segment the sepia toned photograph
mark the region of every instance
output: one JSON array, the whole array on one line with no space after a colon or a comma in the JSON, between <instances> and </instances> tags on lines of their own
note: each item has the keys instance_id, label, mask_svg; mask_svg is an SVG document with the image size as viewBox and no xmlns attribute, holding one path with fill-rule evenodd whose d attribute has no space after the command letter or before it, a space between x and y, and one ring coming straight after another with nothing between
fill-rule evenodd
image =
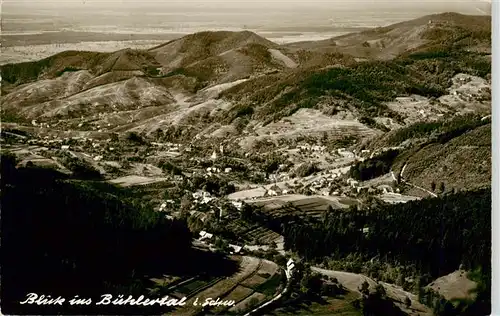
<instances>
[{"instance_id":1,"label":"sepia toned photograph","mask_svg":"<svg viewBox=\"0 0 500 316\"><path fill-rule=\"evenodd\" d=\"M329 0L288 1L198 0L2 0L1 5L0 105L1 203L0 315L11 315L336 316L484 316L492 314L492 28L492 2L487 0L379 0L363 1Z\"/></svg>"}]
</instances>

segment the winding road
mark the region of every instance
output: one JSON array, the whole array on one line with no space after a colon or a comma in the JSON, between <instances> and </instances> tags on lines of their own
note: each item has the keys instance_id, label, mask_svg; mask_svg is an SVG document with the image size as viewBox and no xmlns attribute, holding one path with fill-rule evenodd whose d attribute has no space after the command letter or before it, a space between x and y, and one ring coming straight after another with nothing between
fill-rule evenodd
<instances>
[{"instance_id":1,"label":"winding road","mask_svg":"<svg viewBox=\"0 0 500 316\"><path fill-rule=\"evenodd\" d=\"M400 174L400 178L401 182L402 182L413 187L421 190L424 191L430 195L434 197L438 197L438 195L426 189L411 183L407 181L403 178L403 174L405 169L407 165L407 163L405 163L405 164L401 170ZM397 179L395 176L393 171L391 169L391 175L394 181L397 181Z\"/></svg>"}]
</instances>

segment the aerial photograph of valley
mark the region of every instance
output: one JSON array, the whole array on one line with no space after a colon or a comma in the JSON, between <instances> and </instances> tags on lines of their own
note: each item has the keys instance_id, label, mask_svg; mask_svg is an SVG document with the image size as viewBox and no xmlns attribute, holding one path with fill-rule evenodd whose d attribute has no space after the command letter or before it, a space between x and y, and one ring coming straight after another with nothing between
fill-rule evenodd
<instances>
[{"instance_id":1,"label":"aerial photograph of valley","mask_svg":"<svg viewBox=\"0 0 500 316\"><path fill-rule=\"evenodd\" d=\"M492 123L491 70L492 22L490 1L406 0L338 1L146 0L3 0L1 6L0 102L1 206L1 268L0 315L93 315L392 316L482 316L491 314L491 231Z\"/></svg>"}]
</instances>

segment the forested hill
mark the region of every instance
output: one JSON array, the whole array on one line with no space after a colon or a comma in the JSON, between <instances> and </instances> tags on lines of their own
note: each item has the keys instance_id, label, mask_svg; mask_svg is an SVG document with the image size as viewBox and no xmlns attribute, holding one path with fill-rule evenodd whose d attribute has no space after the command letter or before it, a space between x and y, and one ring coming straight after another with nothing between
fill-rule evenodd
<instances>
[{"instance_id":1,"label":"forested hill","mask_svg":"<svg viewBox=\"0 0 500 316\"><path fill-rule=\"evenodd\" d=\"M434 276L439 276L456 270L461 263L471 269L479 266L488 268L490 263L491 191L486 189L473 192L446 195L438 198L427 199L400 204L377 207L367 211L340 211L327 214L324 221L305 225L298 223L288 225L285 230L285 243L288 248L298 251L306 258L310 258L328 255L341 255L353 252L361 252L371 256L382 254L397 260L416 264L422 270ZM320 241L312 243L312 239Z\"/></svg>"},{"instance_id":2,"label":"forested hill","mask_svg":"<svg viewBox=\"0 0 500 316\"><path fill-rule=\"evenodd\" d=\"M483 274L480 281L485 283L484 292L479 294L479 298L484 300L481 304L488 305L491 263L491 190L487 189L450 194L434 198L429 198L404 204L376 206L367 210L333 211L324 215L323 221L312 221L307 224L300 222L292 222L284 225L285 248L296 252L308 260L321 260L325 257L336 259L341 259L348 256L361 257L367 259L378 258L384 262L392 262L407 266L413 266L419 271L418 275L428 275L432 278L440 277L458 269L461 265L466 270L480 269Z\"/></svg>"},{"instance_id":3,"label":"forested hill","mask_svg":"<svg viewBox=\"0 0 500 316\"><path fill-rule=\"evenodd\" d=\"M16 308L23 307L23 312L27 312L26 306L17 304L32 292L56 297L60 295L69 299L75 295L93 297L97 300L102 293L144 294L139 276L152 273L160 267L163 272L184 273L187 266L182 258L189 255L191 248L191 234L184 222L168 220L158 213L127 200L128 193L111 186L65 179L62 175L51 170L34 168L16 169L14 160L9 156L2 156L2 283L10 291L2 291L3 313L20 314ZM50 306L34 306L31 314L39 313L50 314ZM128 310L122 310L119 314L135 312L128 305ZM61 312L61 307L56 305L57 313ZM65 308L70 308L69 304L65 304ZM176 260L171 260L174 253Z\"/></svg>"}]
</instances>

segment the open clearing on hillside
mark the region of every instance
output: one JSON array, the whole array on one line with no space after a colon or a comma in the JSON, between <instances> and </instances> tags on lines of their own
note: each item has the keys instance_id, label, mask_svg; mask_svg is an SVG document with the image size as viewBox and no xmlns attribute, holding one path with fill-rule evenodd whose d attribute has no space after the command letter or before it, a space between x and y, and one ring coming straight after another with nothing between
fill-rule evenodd
<instances>
[{"instance_id":1,"label":"open clearing on hillside","mask_svg":"<svg viewBox=\"0 0 500 316\"><path fill-rule=\"evenodd\" d=\"M232 87L244 82L248 81L248 79L242 79L227 83L225 83L209 87L202 90L199 93L203 95L204 97L209 98L214 98L218 97L220 93Z\"/></svg>"},{"instance_id":2,"label":"open clearing on hillside","mask_svg":"<svg viewBox=\"0 0 500 316\"><path fill-rule=\"evenodd\" d=\"M380 282L386 290L388 297L394 300L397 305L403 310L409 312L413 315L417 310L420 315L433 315L429 309L429 308L420 303L417 296L409 292L405 291L401 288L397 286L383 282ZM377 283L372 279L364 275L347 272L322 269L315 267L311 267L312 270L323 275L337 278L338 282L351 291L360 293L358 289L365 280L370 285L370 289L374 289ZM404 305L404 298L407 297L412 301L411 310L406 309Z\"/></svg>"},{"instance_id":3,"label":"open clearing on hillside","mask_svg":"<svg viewBox=\"0 0 500 316\"><path fill-rule=\"evenodd\" d=\"M267 50L271 53L272 57L280 61L287 67L292 68L296 68L298 65L290 58L278 50L274 49L269 49Z\"/></svg>"},{"instance_id":4,"label":"open clearing on hillside","mask_svg":"<svg viewBox=\"0 0 500 316\"><path fill-rule=\"evenodd\" d=\"M356 120L342 119L326 115L320 111L314 109L302 108L289 117L284 118L277 122L266 125L256 129L256 133L260 136L269 135L279 135L281 136L299 134L302 132L306 132L309 134L315 132L321 132L326 131L330 134L348 132L352 132L353 134L372 135L376 134L376 131L372 130Z\"/></svg>"},{"instance_id":5,"label":"open clearing on hillside","mask_svg":"<svg viewBox=\"0 0 500 316\"><path fill-rule=\"evenodd\" d=\"M168 178L157 178L140 176L134 175L129 175L131 176L126 176L110 180L109 182L115 184L125 187L137 185L145 185L168 180Z\"/></svg>"},{"instance_id":6,"label":"open clearing on hillside","mask_svg":"<svg viewBox=\"0 0 500 316\"><path fill-rule=\"evenodd\" d=\"M387 102L386 105L392 110L402 115L406 124L412 124L419 121L431 121L439 119L444 115L451 112L446 106L438 104L431 104L429 99L425 97L417 95L413 95L408 97L399 97L395 100L391 102Z\"/></svg>"},{"instance_id":7,"label":"open clearing on hillside","mask_svg":"<svg viewBox=\"0 0 500 316\"><path fill-rule=\"evenodd\" d=\"M306 108L302 108L292 115L275 122L262 126L262 124L254 121L249 124L255 127L254 131L256 135L244 137L239 143L243 148L250 148L255 141L270 140L274 140L286 138L294 138L303 135L321 135L325 132L330 135L342 138L350 135L357 136L368 137L381 134L381 132L370 128L364 125L353 118L337 116L329 116L324 114L318 110Z\"/></svg>"},{"instance_id":8,"label":"open clearing on hillside","mask_svg":"<svg viewBox=\"0 0 500 316\"><path fill-rule=\"evenodd\" d=\"M445 276L439 278L434 281L427 286L431 288L435 291L444 296L446 300L469 298L472 296L469 292L477 287L477 283L467 278L467 272L463 270L458 270Z\"/></svg>"}]
</instances>

